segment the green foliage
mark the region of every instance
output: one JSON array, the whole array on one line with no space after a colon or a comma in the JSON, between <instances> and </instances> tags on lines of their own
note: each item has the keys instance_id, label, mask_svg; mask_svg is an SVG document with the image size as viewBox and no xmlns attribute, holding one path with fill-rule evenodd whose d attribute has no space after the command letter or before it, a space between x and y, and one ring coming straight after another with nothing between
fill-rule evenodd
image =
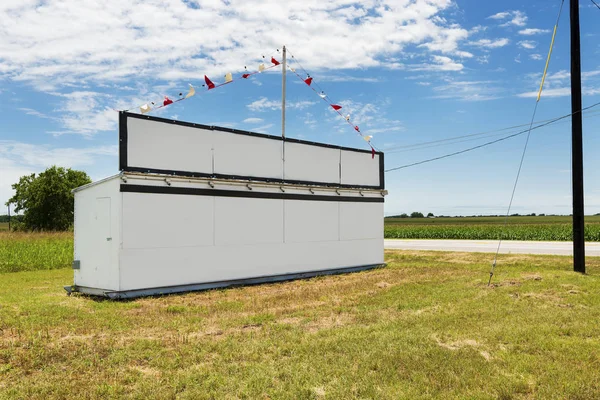
<instances>
[{"instance_id":1,"label":"green foliage","mask_svg":"<svg viewBox=\"0 0 600 400\"><path fill-rule=\"evenodd\" d=\"M386 218L384 232L385 238L408 239L453 239L476 240L496 240L501 237L506 240L555 241L572 241L572 233L571 216L532 216L511 216L505 228L506 217L443 217L415 219ZM600 241L600 216L585 216L585 241Z\"/></svg>"},{"instance_id":2,"label":"green foliage","mask_svg":"<svg viewBox=\"0 0 600 400\"><path fill-rule=\"evenodd\" d=\"M18 183L12 184L15 194L6 204L14 204L16 212L23 211L22 225L25 230L42 231L61 231L68 230L73 223L74 213L74 197L71 190L92 182L85 172L53 166L38 175L34 174L22 176Z\"/></svg>"},{"instance_id":3,"label":"green foliage","mask_svg":"<svg viewBox=\"0 0 600 400\"><path fill-rule=\"evenodd\" d=\"M501 225L397 225L385 227L384 234L385 238L404 239L452 239L475 240L496 240L501 238L505 240L540 241L572 241L572 225L543 225L527 224L525 225L509 225L505 228ZM599 242L600 238L600 224L585 225L585 240Z\"/></svg>"},{"instance_id":4,"label":"green foliage","mask_svg":"<svg viewBox=\"0 0 600 400\"><path fill-rule=\"evenodd\" d=\"M73 236L71 232L35 233L9 233L5 231L0 233L0 273L37 270L44 270L69 267L73 258Z\"/></svg>"},{"instance_id":5,"label":"green foliage","mask_svg":"<svg viewBox=\"0 0 600 400\"><path fill-rule=\"evenodd\" d=\"M410 216L412 218L424 218L424 215L420 212L412 212Z\"/></svg>"},{"instance_id":6,"label":"green foliage","mask_svg":"<svg viewBox=\"0 0 600 400\"><path fill-rule=\"evenodd\" d=\"M427 217L434 217L434 214L430 212L427 214Z\"/></svg>"}]
</instances>

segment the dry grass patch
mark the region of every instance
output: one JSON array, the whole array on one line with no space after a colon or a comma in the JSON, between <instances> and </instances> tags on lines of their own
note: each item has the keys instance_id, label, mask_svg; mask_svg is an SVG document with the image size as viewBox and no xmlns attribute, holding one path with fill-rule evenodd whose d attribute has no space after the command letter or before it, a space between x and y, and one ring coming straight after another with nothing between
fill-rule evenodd
<instances>
[{"instance_id":1,"label":"dry grass patch","mask_svg":"<svg viewBox=\"0 0 600 400\"><path fill-rule=\"evenodd\" d=\"M600 333L596 327L600 312L600 261L588 258L589 276L571 273L570 260L564 257L501 255L491 288L487 286L490 255L431 252L386 251L388 267L364 272L305 280L141 299L123 302L93 299L79 294L67 298L61 287L72 280L71 269L0 274L0 399L121 398L171 398L192 399L215 398L369 398L386 399L409 398L600 398L600 374L596 366L600 357Z\"/></svg>"}]
</instances>

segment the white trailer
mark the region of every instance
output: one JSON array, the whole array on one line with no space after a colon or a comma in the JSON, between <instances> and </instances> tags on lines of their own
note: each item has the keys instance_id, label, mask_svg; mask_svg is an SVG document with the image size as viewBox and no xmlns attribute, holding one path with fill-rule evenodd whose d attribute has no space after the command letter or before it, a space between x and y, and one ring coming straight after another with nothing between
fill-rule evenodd
<instances>
[{"instance_id":1,"label":"white trailer","mask_svg":"<svg viewBox=\"0 0 600 400\"><path fill-rule=\"evenodd\" d=\"M119 125L120 147L120 173L112 177L75 189L75 218L74 285L64 287L68 292L75 291L114 298L124 298L283 280L359 270L383 266L383 204L385 194L383 175L383 153L361 150L121 112Z\"/></svg>"}]
</instances>

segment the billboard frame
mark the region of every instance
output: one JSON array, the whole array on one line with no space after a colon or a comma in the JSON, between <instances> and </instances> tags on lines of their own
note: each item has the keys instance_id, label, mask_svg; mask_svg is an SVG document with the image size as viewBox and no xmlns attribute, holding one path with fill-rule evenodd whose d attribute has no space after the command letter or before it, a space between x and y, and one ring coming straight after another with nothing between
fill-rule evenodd
<instances>
[{"instance_id":1,"label":"billboard frame","mask_svg":"<svg viewBox=\"0 0 600 400\"><path fill-rule=\"evenodd\" d=\"M283 143L295 143L305 145L321 147L343 151L372 154L371 150L366 150L284 137L264 134L230 128L200 124L132 113L120 110L119 115L119 170L125 172L149 173L189 177L199 177L219 179L229 179L255 181L274 183L318 186L343 188L385 189L384 170L384 152L374 152L378 155L379 167L379 185L338 184L329 182L307 181L237 175L221 174L213 174L194 171L167 170L128 165L128 131L127 122L128 118L133 118L207 130L224 132L279 141Z\"/></svg>"}]
</instances>

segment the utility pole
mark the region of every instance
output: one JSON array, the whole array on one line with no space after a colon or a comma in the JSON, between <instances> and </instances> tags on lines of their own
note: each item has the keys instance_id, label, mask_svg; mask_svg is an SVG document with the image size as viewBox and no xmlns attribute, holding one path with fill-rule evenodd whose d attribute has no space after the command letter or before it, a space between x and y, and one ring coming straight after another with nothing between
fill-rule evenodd
<instances>
[{"instance_id":1,"label":"utility pole","mask_svg":"<svg viewBox=\"0 0 600 400\"><path fill-rule=\"evenodd\" d=\"M286 92L286 48L287 47L283 46L283 50L282 71L282 137L285 138L285 114Z\"/></svg>"},{"instance_id":2,"label":"utility pole","mask_svg":"<svg viewBox=\"0 0 600 400\"><path fill-rule=\"evenodd\" d=\"M8 212L8 229L10 233L11 230L11 217L10 208L10 204L11 203L7 204Z\"/></svg>"},{"instance_id":3,"label":"utility pole","mask_svg":"<svg viewBox=\"0 0 600 400\"><path fill-rule=\"evenodd\" d=\"M584 197L582 125L581 76L580 51L579 0L570 0L570 38L571 60L571 92L572 122L572 165L573 229L573 238L574 270L576 272L585 273L585 249L584 226Z\"/></svg>"}]
</instances>

